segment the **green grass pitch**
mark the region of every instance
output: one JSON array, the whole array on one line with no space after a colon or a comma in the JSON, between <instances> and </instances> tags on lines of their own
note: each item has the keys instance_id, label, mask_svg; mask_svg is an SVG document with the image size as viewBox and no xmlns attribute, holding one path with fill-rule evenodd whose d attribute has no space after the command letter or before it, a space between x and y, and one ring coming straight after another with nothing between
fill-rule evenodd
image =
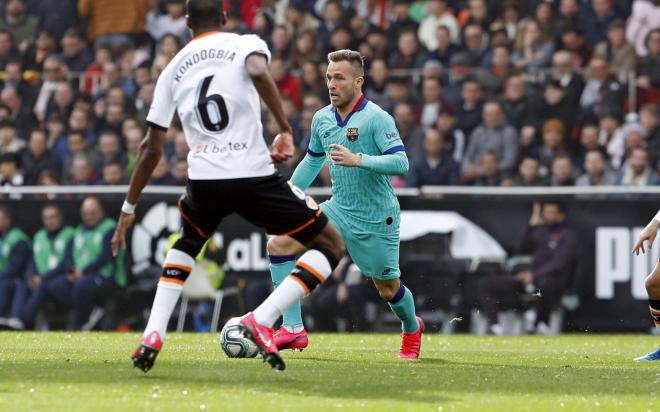
<instances>
[{"instance_id":1,"label":"green grass pitch","mask_svg":"<svg viewBox=\"0 0 660 412\"><path fill-rule=\"evenodd\" d=\"M556 337L489 337L428 335L424 337L421 360L403 361L396 358L400 338L393 334L314 334L310 336L311 347L303 352L283 352L288 368L283 372L274 372L258 359L228 359L220 349L217 334L170 334L154 369L146 375L130 366L129 355L139 339L137 334L73 333L4 333L0 334L0 411L345 411L349 410L372 411L660 411L660 363L635 364L631 358L652 350L660 340L649 336L571 335Z\"/></svg>"}]
</instances>

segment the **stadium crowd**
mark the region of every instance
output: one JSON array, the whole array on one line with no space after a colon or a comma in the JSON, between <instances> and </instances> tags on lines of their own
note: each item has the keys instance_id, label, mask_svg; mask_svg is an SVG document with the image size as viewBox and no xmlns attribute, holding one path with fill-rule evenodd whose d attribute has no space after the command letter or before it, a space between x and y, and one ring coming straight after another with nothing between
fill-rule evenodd
<instances>
[{"instance_id":1,"label":"stadium crowd","mask_svg":"<svg viewBox=\"0 0 660 412\"><path fill-rule=\"evenodd\" d=\"M271 67L295 132L298 155L280 169L289 174L306 150L313 113L328 103L324 79L327 51L351 47L365 55L368 72L364 94L392 114L405 143L411 165L408 177L394 179L395 186L452 185L499 186L644 185L657 184L660 152L660 71L660 1L628 0L426 0L315 0L225 0L228 16L226 31L257 34L269 43L272 53ZM0 171L2 185L124 185L132 171L158 74L191 37L185 24L185 0L5 0L0 2ZM182 185L186 178L186 142L180 127L175 124L169 131L166 152L150 183L157 185ZM264 137L271 140L278 130L272 118L264 111ZM328 173L323 173L315 184L329 185Z\"/></svg>"},{"instance_id":2,"label":"stadium crowd","mask_svg":"<svg viewBox=\"0 0 660 412\"><path fill-rule=\"evenodd\" d=\"M393 115L410 160L410 171L406 178L392 178L396 187L434 185L516 186L654 185L660 182L660 0L644 0L424 0L225 0L228 32L259 34L269 45L272 53L271 68L293 128L298 154L279 169L289 175L306 152L313 114L329 102L324 82L327 52L347 48L359 50L366 60L365 96ZM0 0L0 186L124 185L133 170L158 74L191 38L185 23L185 0ZM109 228L99 201L87 200L81 212L83 226L62 230L61 211L47 204L42 212L44 245L55 244L54 232L66 237L60 247L78 236L83 243L89 230L98 231L93 258L78 255L64 247L55 254L56 264L30 259L28 235L12 227L10 210L0 209L0 232L11 235L11 247L0 258L0 315L30 327L42 300L49 297L76 310L75 327L83 327L93 309L87 297L107 293L126 284L126 279L110 279ZM168 132L166 152L149 183L155 185L182 185L186 182L188 146L176 119ZM318 307L342 306L352 292L339 276L334 289L317 300ZM270 142L279 130L271 115L263 111L264 137ZM329 187L330 180L326 169L314 184ZM26 283L8 271L19 269L29 275ZM60 282L40 282L51 275Z\"/></svg>"}]
</instances>

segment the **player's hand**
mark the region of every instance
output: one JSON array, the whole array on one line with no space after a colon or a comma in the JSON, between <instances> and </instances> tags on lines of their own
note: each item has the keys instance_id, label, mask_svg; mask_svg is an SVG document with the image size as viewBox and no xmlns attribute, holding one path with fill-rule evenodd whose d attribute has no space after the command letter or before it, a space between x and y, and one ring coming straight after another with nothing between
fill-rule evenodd
<instances>
[{"instance_id":1,"label":"player's hand","mask_svg":"<svg viewBox=\"0 0 660 412\"><path fill-rule=\"evenodd\" d=\"M112 238L112 251L114 257L118 256L120 246L123 251L126 249L126 235L127 229L131 227L135 219L135 215L122 212L119 219L115 232Z\"/></svg>"},{"instance_id":2,"label":"player's hand","mask_svg":"<svg viewBox=\"0 0 660 412\"><path fill-rule=\"evenodd\" d=\"M646 227L641 231L638 239L633 248L632 253L638 256L641 250L642 254L646 253L644 242L647 242L647 249L650 250L657 235L658 228L660 227L660 223L656 219L652 219Z\"/></svg>"},{"instance_id":3,"label":"player's hand","mask_svg":"<svg viewBox=\"0 0 660 412\"><path fill-rule=\"evenodd\" d=\"M282 132L276 136L273 142L271 149L271 158L274 163L280 163L285 161L291 158L294 154L295 149L294 147L292 134L289 132Z\"/></svg>"},{"instance_id":4,"label":"player's hand","mask_svg":"<svg viewBox=\"0 0 660 412\"><path fill-rule=\"evenodd\" d=\"M337 165L348 167L358 167L361 165L362 157L359 155L352 153L350 150L343 146L338 144L333 144L328 147L334 150L330 152L330 156L333 162Z\"/></svg>"}]
</instances>

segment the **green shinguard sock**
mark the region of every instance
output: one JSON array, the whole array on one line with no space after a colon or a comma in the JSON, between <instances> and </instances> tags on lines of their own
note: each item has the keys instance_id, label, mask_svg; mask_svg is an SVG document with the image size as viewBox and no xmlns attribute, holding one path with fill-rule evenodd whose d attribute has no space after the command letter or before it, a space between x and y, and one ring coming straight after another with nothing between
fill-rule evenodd
<instances>
[{"instance_id":1,"label":"green shinguard sock","mask_svg":"<svg viewBox=\"0 0 660 412\"><path fill-rule=\"evenodd\" d=\"M273 283L276 288L283 282L286 277L290 275L295 266L295 256L291 255L284 255L280 256L269 256L270 262L270 270ZM303 327L303 324L301 312L301 304L299 300L284 311L283 316L283 326L286 326L289 331Z\"/></svg>"},{"instance_id":2,"label":"green shinguard sock","mask_svg":"<svg viewBox=\"0 0 660 412\"><path fill-rule=\"evenodd\" d=\"M414 300L413 296L409 289L401 282L399 290L396 294L393 299L388 302L391 309L402 322L402 328L403 332L408 333L416 332L419 326L416 315Z\"/></svg>"}]
</instances>

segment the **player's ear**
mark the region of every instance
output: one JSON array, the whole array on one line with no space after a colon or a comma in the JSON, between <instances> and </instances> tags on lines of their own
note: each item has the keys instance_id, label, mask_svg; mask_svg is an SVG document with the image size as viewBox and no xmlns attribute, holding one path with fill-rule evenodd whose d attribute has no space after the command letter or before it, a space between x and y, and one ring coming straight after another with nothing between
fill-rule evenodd
<instances>
[{"instance_id":1,"label":"player's ear","mask_svg":"<svg viewBox=\"0 0 660 412\"><path fill-rule=\"evenodd\" d=\"M364 83L364 77L362 76L358 76L355 80L355 88L357 89L361 88Z\"/></svg>"}]
</instances>

